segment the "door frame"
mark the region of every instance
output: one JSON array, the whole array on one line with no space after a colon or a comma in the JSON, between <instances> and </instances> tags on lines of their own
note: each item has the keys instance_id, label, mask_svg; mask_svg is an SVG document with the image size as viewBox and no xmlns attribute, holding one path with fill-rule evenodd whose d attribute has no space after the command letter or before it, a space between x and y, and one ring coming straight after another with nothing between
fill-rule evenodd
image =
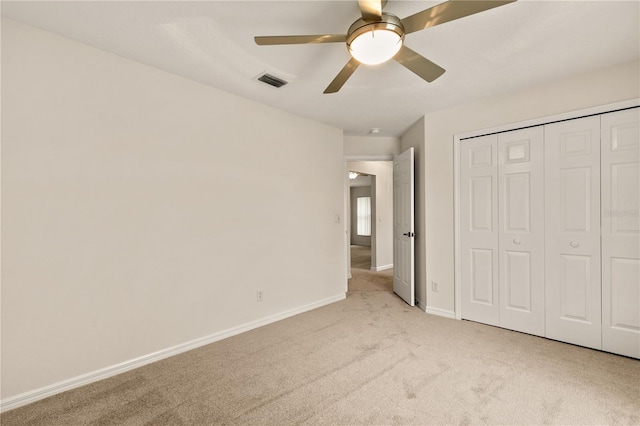
<instances>
[{"instance_id":1,"label":"door frame","mask_svg":"<svg viewBox=\"0 0 640 426\"><path fill-rule=\"evenodd\" d=\"M346 260L344 273L346 278L345 285L345 292L348 292L348 281L351 277L351 266L349 225L350 217L350 195L349 172L348 162L372 162L385 161L389 162L394 160L394 156L390 154L388 155L362 155L344 156L343 159L344 164L343 168L344 180L344 190L343 227L344 235L345 257Z\"/></svg>"},{"instance_id":2,"label":"door frame","mask_svg":"<svg viewBox=\"0 0 640 426\"><path fill-rule=\"evenodd\" d=\"M530 127L548 124L627 109L640 106L640 98L632 99L573 111L546 116L539 118L492 127L463 133L454 135L453 145L454 151L454 262L454 277L455 319L462 319L461 306L462 302L461 291L461 272L460 233L460 169L459 165L460 159L460 142L467 139L487 135L506 132Z\"/></svg>"}]
</instances>

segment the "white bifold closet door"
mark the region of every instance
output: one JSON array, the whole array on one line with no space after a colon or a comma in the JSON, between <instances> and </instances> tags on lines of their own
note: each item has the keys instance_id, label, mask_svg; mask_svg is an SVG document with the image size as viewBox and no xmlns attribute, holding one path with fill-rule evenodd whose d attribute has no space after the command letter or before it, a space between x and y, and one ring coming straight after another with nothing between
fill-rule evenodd
<instances>
[{"instance_id":1,"label":"white bifold closet door","mask_svg":"<svg viewBox=\"0 0 640 426\"><path fill-rule=\"evenodd\" d=\"M542 126L469 139L461 142L460 162L461 262L462 318L538 335L544 335L544 195L543 172L543 133Z\"/></svg>"},{"instance_id":2,"label":"white bifold closet door","mask_svg":"<svg viewBox=\"0 0 640 426\"><path fill-rule=\"evenodd\" d=\"M640 108L635 108L463 140L460 144L460 253L462 318L633 357L640 358Z\"/></svg>"},{"instance_id":3,"label":"white bifold closet door","mask_svg":"<svg viewBox=\"0 0 640 426\"><path fill-rule=\"evenodd\" d=\"M497 135L491 135L462 141L460 145L460 177L461 267L462 294L461 301L463 318L497 326L499 325L498 253L498 196Z\"/></svg>"},{"instance_id":4,"label":"white bifold closet door","mask_svg":"<svg viewBox=\"0 0 640 426\"><path fill-rule=\"evenodd\" d=\"M600 117L596 116L545 125L546 239L545 258L546 337L597 349L601 349L600 217Z\"/></svg>"},{"instance_id":5,"label":"white bifold closet door","mask_svg":"<svg viewBox=\"0 0 640 426\"><path fill-rule=\"evenodd\" d=\"M499 249L500 326L510 329L536 335L543 336L545 332L544 267L544 209L543 140L544 134L542 126L498 134Z\"/></svg>"},{"instance_id":6,"label":"white bifold closet door","mask_svg":"<svg viewBox=\"0 0 640 426\"><path fill-rule=\"evenodd\" d=\"M640 108L601 115L601 127L602 217L602 350L640 358L640 151Z\"/></svg>"}]
</instances>

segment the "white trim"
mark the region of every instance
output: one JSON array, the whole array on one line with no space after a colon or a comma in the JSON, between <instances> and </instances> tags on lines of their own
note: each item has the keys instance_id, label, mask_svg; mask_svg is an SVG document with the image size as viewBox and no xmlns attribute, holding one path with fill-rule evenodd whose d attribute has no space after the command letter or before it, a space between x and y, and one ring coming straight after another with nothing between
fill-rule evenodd
<instances>
[{"instance_id":1,"label":"white trim","mask_svg":"<svg viewBox=\"0 0 640 426\"><path fill-rule=\"evenodd\" d=\"M344 160L347 162L368 161L394 161L394 155L390 154L386 154L384 155L352 155L344 156Z\"/></svg>"},{"instance_id":2,"label":"white trim","mask_svg":"<svg viewBox=\"0 0 640 426\"><path fill-rule=\"evenodd\" d=\"M460 172L459 168L460 156L459 146L462 139L476 137L499 132L514 130L525 127L538 126L564 120L576 119L587 116L607 113L622 109L632 108L640 106L640 98L636 98L627 100L578 110L510 124L454 135L454 250L454 286L455 310L454 317L462 320L461 313L460 251L459 247L460 219L459 207L460 203L459 185L460 185L459 176Z\"/></svg>"},{"instance_id":3,"label":"white trim","mask_svg":"<svg viewBox=\"0 0 640 426\"><path fill-rule=\"evenodd\" d=\"M343 216L344 248L344 261L345 259L344 270L346 278L345 280L344 287L345 294L348 292L348 280L352 278L351 271L351 258L350 247L351 243L350 228L351 224L350 205L350 196L349 171L347 162L344 162L343 179Z\"/></svg>"},{"instance_id":4,"label":"white trim","mask_svg":"<svg viewBox=\"0 0 640 426\"><path fill-rule=\"evenodd\" d=\"M370 269L371 271L378 272L385 270L391 269L393 268L393 264L388 264L390 265L385 265L376 267L372 266Z\"/></svg>"},{"instance_id":5,"label":"white trim","mask_svg":"<svg viewBox=\"0 0 640 426\"><path fill-rule=\"evenodd\" d=\"M101 369L34 390L1 400L0 405L0 413L23 406L54 395L63 392L120 374L145 365L209 344L297 315L333 303L346 299L346 294L343 293L257 320L171 347L105 368Z\"/></svg>"},{"instance_id":6,"label":"white trim","mask_svg":"<svg viewBox=\"0 0 640 426\"><path fill-rule=\"evenodd\" d=\"M461 320L461 290L460 275L461 277L460 260L461 256L460 249L460 213L459 209L460 201L460 196L459 192L460 186L460 169L459 171L460 155L459 148L460 142L460 138L458 135L454 135L454 189L454 302L455 318Z\"/></svg>"},{"instance_id":7,"label":"white trim","mask_svg":"<svg viewBox=\"0 0 640 426\"><path fill-rule=\"evenodd\" d=\"M421 310L426 312L426 305L420 300L416 298L416 303L417 305Z\"/></svg>"},{"instance_id":8,"label":"white trim","mask_svg":"<svg viewBox=\"0 0 640 426\"><path fill-rule=\"evenodd\" d=\"M454 135L458 142L463 139L481 136L494 133L514 130L519 128L543 125L558 121L574 119L583 117L611 112L618 110L640 106L640 98L635 98L624 101L598 106L543 117L525 121L508 124L485 129L476 130L458 135Z\"/></svg>"},{"instance_id":9,"label":"white trim","mask_svg":"<svg viewBox=\"0 0 640 426\"><path fill-rule=\"evenodd\" d=\"M430 307L426 307L425 309L425 313L435 315L452 319L456 319L456 313L452 311L438 308Z\"/></svg>"}]
</instances>

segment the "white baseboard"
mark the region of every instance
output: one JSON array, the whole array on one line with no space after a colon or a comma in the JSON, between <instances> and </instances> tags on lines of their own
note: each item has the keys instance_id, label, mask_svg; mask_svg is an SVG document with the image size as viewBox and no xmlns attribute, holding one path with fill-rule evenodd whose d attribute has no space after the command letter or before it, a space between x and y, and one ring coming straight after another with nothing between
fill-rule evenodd
<instances>
[{"instance_id":1,"label":"white baseboard","mask_svg":"<svg viewBox=\"0 0 640 426\"><path fill-rule=\"evenodd\" d=\"M62 392L82 386L120 374L125 372L190 350L270 324L345 299L346 295L344 293L292 309L216 333L171 347L108 367L85 374L34 390L1 400L0 405L0 413L26 405Z\"/></svg>"},{"instance_id":2,"label":"white baseboard","mask_svg":"<svg viewBox=\"0 0 640 426\"><path fill-rule=\"evenodd\" d=\"M417 305L421 310L426 312L426 305L420 300L416 298L416 303Z\"/></svg>"},{"instance_id":3,"label":"white baseboard","mask_svg":"<svg viewBox=\"0 0 640 426\"><path fill-rule=\"evenodd\" d=\"M454 311L446 310L438 308L430 307L426 306L424 310L425 310L426 313L440 316L448 318L454 319L456 318L455 313Z\"/></svg>"},{"instance_id":4,"label":"white baseboard","mask_svg":"<svg viewBox=\"0 0 640 426\"><path fill-rule=\"evenodd\" d=\"M370 269L371 271L378 272L385 270L391 269L393 268L393 264L388 264L390 265L385 265L376 267L372 266Z\"/></svg>"}]
</instances>

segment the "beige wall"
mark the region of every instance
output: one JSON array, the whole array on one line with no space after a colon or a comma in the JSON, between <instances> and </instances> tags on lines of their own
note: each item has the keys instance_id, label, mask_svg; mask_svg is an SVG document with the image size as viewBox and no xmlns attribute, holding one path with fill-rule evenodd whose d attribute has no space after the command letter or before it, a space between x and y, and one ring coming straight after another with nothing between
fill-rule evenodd
<instances>
[{"instance_id":1,"label":"beige wall","mask_svg":"<svg viewBox=\"0 0 640 426\"><path fill-rule=\"evenodd\" d=\"M365 137L351 136L344 136L344 147L343 151L346 158L355 157L352 159L383 159L388 160L399 154L399 138L391 137L379 137L369 136Z\"/></svg>"},{"instance_id":2,"label":"beige wall","mask_svg":"<svg viewBox=\"0 0 640 426\"><path fill-rule=\"evenodd\" d=\"M600 71L575 76L569 79L538 86L427 114L424 118L424 153L418 157L423 159L424 180L424 196L426 232L426 307L440 313L454 313L454 198L453 143L454 135L463 133L547 116L639 97L640 93L640 64L635 62L611 67ZM439 283L439 292L431 292L431 281ZM414 131L419 134L423 126L418 123ZM404 140L410 137L405 135Z\"/></svg>"},{"instance_id":3,"label":"beige wall","mask_svg":"<svg viewBox=\"0 0 640 426\"><path fill-rule=\"evenodd\" d=\"M243 99L224 92L9 20L2 23L2 399L9 398L223 331L345 296L344 226L335 219L343 213L343 131ZM256 302L256 291L263 291L264 301Z\"/></svg>"}]
</instances>

